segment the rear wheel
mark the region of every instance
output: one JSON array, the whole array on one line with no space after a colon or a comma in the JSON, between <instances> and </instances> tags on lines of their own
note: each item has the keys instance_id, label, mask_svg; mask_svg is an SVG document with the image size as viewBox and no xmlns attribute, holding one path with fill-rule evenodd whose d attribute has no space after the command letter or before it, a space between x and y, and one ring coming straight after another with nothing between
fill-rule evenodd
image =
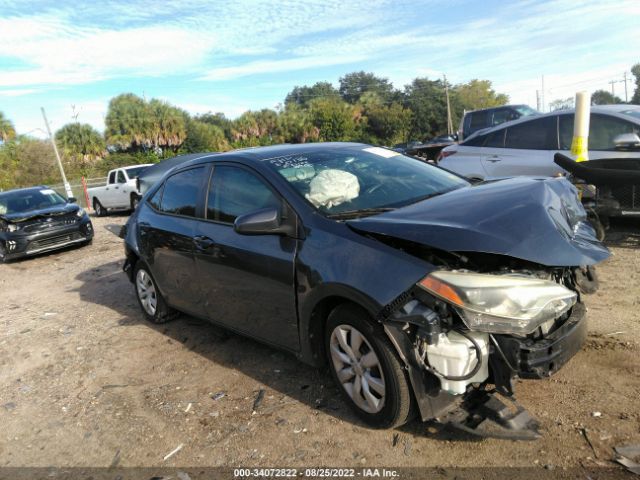
<instances>
[{"instance_id":1,"label":"rear wheel","mask_svg":"<svg viewBox=\"0 0 640 480\"><path fill-rule=\"evenodd\" d=\"M106 215L107 211L102 205L98 199L96 198L93 203L93 207L97 217L102 217Z\"/></svg>"},{"instance_id":2,"label":"rear wheel","mask_svg":"<svg viewBox=\"0 0 640 480\"><path fill-rule=\"evenodd\" d=\"M325 345L331 372L345 399L363 421L375 428L393 428L406 423L410 418L412 410L412 398L407 376L394 349L379 325L373 323L365 312L353 305L344 305L336 308L330 315L326 326Z\"/></svg>"},{"instance_id":3,"label":"rear wheel","mask_svg":"<svg viewBox=\"0 0 640 480\"><path fill-rule=\"evenodd\" d=\"M158 324L165 323L174 319L178 316L178 312L167 305L158 288L146 265L139 262L136 266L134 277L134 281L137 299L143 312L149 321Z\"/></svg>"}]
</instances>

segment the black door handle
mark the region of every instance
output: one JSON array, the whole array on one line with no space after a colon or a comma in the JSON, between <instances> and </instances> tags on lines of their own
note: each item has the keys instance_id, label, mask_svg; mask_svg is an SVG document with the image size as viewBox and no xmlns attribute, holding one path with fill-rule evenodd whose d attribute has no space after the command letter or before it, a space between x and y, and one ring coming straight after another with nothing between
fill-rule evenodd
<instances>
[{"instance_id":1,"label":"black door handle","mask_svg":"<svg viewBox=\"0 0 640 480\"><path fill-rule=\"evenodd\" d=\"M214 240L206 236L196 236L193 240L196 246L199 250L206 250L210 248L215 245L215 244Z\"/></svg>"}]
</instances>

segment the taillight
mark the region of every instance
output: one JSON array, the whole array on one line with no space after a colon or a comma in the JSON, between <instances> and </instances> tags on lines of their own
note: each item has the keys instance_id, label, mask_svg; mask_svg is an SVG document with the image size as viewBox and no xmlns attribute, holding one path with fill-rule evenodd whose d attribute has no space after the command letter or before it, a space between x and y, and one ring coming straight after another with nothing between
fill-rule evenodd
<instances>
[{"instance_id":1,"label":"taillight","mask_svg":"<svg viewBox=\"0 0 640 480\"><path fill-rule=\"evenodd\" d=\"M436 160L436 163L440 162L443 159L447 157L456 153L458 152L454 150L447 150L449 151L443 150L441 150Z\"/></svg>"}]
</instances>

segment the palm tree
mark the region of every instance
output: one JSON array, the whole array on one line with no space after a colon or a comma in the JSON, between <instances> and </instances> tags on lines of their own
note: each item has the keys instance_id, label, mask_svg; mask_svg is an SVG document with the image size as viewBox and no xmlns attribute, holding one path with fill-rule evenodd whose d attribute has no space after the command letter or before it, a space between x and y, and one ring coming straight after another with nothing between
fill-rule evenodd
<instances>
[{"instance_id":1,"label":"palm tree","mask_svg":"<svg viewBox=\"0 0 640 480\"><path fill-rule=\"evenodd\" d=\"M55 137L57 142L60 146L63 153L67 158L78 161L85 166L103 157L106 153L106 147L105 142L101 134L88 124L77 123L69 123L56 132Z\"/></svg>"},{"instance_id":2,"label":"palm tree","mask_svg":"<svg viewBox=\"0 0 640 480\"><path fill-rule=\"evenodd\" d=\"M7 118L5 116L3 112L0 112L0 139L3 143L15 138L16 132L13 123Z\"/></svg>"}]
</instances>

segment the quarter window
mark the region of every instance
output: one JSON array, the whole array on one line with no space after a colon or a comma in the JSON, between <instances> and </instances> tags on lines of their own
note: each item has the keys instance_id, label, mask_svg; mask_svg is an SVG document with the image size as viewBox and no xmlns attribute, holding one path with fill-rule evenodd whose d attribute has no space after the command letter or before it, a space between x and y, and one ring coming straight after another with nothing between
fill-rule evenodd
<instances>
[{"instance_id":1,"label":"quarter window","mask_svg":"<svg viewBox=\"0 0 640 480\"><path fill-rule=\"evenodd\" d=\"M256 175L242 168L222 165L214 167L213 175L208 194L207 209L207 218L213 220L226 223L233 223L237 217L249 213L268 207L279 207L281 203L279 199L265 183Z\"/></svg>"},{"instance_id":2,"label":"quarter window","mask_svg":"<svg viewBox=\"0 0 640 480\"><path fill-rule=\"evenodd\" d=\"M204 167L197 167L177 173L167 179L163 188L163 192L160 204L160 211L167 213L195 217L196 215L196 207L201 184L205 169Z\"/></svg>"},{"instance_id":3,"label":"quarter window","mask_svg":"<svg viewBox=\"0 0 640 480\"><path fill-rule=\"evenodd\" d=\"M508 128L506 132L505 148L522 149L545 150L552 150L557 148L557 139L556 128L557 116L553 116L527 121Z\"/></svg>"}]
</instances>

